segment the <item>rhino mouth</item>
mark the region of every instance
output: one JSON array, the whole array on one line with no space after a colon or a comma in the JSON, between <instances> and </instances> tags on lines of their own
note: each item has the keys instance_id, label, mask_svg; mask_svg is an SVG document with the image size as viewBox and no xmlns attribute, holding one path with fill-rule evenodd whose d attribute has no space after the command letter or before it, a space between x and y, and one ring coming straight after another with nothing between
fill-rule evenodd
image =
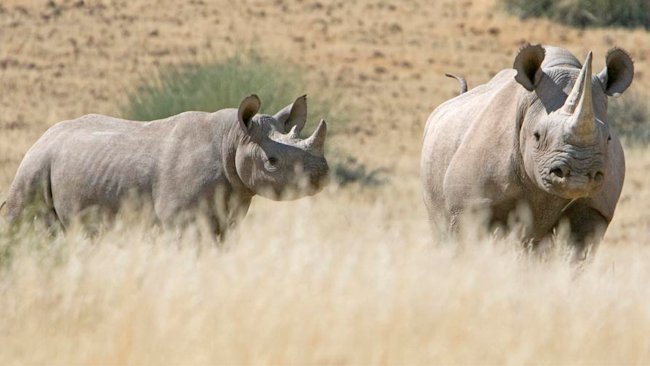
<instances>
[{"instance_id":1,"label":"rhino mouth","mask_svg":"<svg viewBox=\"0 0 650 366\"><path fill-rule=\"evenodd\" d=\"M577 179L573 178L550 178L545 180L545 186L549 192L558 196L569 199L579 198L589 196L592 191L587 180L580 178Z\"/></svg>"},{"instance_id":2,"label":"rhino mouth","mask_svg":"<svg viewBox=\"0 0 650 366\"><path fill-rule=\"evenodd\" d=\"M329 183L330 179L328 169L317 173L307 174L295 177L292 183L279 186L277 185L270 185L260 190L259 193L268 198L278 201L295 200L307 196L312 196L322 191Z\"/></svg>"},{"instance_id":3,"label":"rhino mouth","mask_svg":"<svg viewBox=\"0 0 650 366\"><path fill-rule=\"evenodd\" d=\"M542 180L547 191L556 195L569 199L579 198L588 196L599 190L602 186L604 175L600 170L591 171L587 173L579 173L567 171L565 169L554 167L549 172Z\"/></svg>"},{"instance_id":4,"label":"rhino mouth","mask_svg":"<svg viewBox=\"0 0 650 366\"><path fill-rule=\"evenodd\" d=\"M311 174L300 179L296 187L285 192L284 195L293 199L299 198L305 196L312 196L320 192L328 185L330 180L329 175L326 171L325 173Z\"/></svg>"}]
</instances>

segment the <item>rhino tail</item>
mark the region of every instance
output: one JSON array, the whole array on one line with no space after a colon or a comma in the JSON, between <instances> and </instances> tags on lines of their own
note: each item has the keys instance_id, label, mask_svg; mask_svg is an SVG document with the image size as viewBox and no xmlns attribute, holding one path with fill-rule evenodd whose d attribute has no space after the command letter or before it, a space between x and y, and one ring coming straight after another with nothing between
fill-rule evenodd
<instances>
[{"instance_id":1,"label":"rhino tail","mask_svg":"<svg viewBox=\"0 0 650 366\"><path fill-rule=\"evenodd\" d=\"M456 79L460 84L460 93L458 94L463 94L468 91L468 86L466 80L461 76L453 75L455 74L446 73L445 76Z\"/></svg>"},{"instance_id":2,"label":"rhino tail","mask_svg":"<svg viewBox=\"0 0 650 366\"><path fill-rule=\"evenodd\" d=\"M6 217L7 213L3 213L3 209L6 204L6 200L1 203L0 204L0 225L1 225L3 221L3 217L6 221Z\"/></svg>"}]
</instances>

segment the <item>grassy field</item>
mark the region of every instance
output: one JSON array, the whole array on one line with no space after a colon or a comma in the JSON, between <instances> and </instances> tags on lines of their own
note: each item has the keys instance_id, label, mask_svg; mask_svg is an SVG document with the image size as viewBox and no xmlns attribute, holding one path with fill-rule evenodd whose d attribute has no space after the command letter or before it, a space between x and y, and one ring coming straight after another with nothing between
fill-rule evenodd
<instances>
[{"instance_id":1,"label":"grassy field","mask_svg":"<svg viewBox=\"0 0 650 366\"><path fill-rule=\"evenodd\" d=\"M529 256L514 241L485 239L456 243L432 240L419 209L412 209L420 188L415 184L385 186L368 195L352 189L327 191L313 199L280 204L259 200L236 234L219 249L192 235L179 242L174 238L124 225L92 242L75 233L42 246L38 235L30 234L16 244L10 267L2 270L0 306L2 338L1 364L9 364L515 364L645 364L649 357L650 310L647 305L650 251L646 243L648 233L628 231L616 224L593 263L578 274L564 261L561 251L539 260ZM631 240L612 239L631 234Z\"/></svg>"},{"instance_id":2,"label":"grassy field","mask_svg":"<svg viewBox=\"0 0 650 366\"><path fill-rule=\"evenodd\" d=\"M379 1L336 2L248 1L147 2L6 0L0 7L0 198L4 195L26 150L52 123L91 112L125 116L129 97L141 82L171 67L215 62L252 49L272 63L300 69L306 78L294 95L307 94L319 101L340 93L345 122L329 115L328 123L340 129L328 142L329 148L370 178L345 185L333 185L313 198L281 203L255 198L247 217L220 248L210 244L200 227L182 237L140 227L128 214L110 231L92 240L76 230L53 238L31 226L14 235L0 230L0 364L647 364L650 360L650 265L650 189L647 183L650 149L641 145L626 146L627 177L616 215L593 262L578 272L567 263L561 245L542 258L530 255L512 240L468 237L455 243L430 236L419 185L419 157L424 120L436 105L456 94L459 85L443 76L446 71L466 76L472 88L511 64L518 47L525 41L565 46L582 59L588 50L594 50L594 70L602 69L607 48L617 44L635 56L637 73L631 91L641 102L647 99L650 34L641 30L604 29L578 30L539 19L522 21L504 12L494 1L409 1L394 5Z\"/></svg>"}]
</instances>

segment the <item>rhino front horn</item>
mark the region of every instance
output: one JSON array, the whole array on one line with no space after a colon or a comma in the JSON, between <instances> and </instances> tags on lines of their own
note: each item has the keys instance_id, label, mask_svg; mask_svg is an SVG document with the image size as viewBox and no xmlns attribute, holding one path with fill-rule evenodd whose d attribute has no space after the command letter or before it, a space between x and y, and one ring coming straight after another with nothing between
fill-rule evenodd
<instances>
[{"instance_id":1,"label":"rhino front horn","mask_svg":"<svg viewBox=\"0 0 650 366\"><path fill-rule=\"evenodd\" d=\"M584 142L588 142L595 137L596 129L593 107L592 90L592 52L589 52L580 73L568 98L563 108L566 113L572 115L570 122L570 127L575 137L579 140Z\"/></svg>"},{"instance_id":2,"label":"rhino front horn","mask_svg":"<svg viewBox=\"0 0 650 366\"><path fill-rule=\"evenodd\" d=\"M310 137L306 141L308 147L313 151L317 153L322 155L323 153L325 138L326 140L327 126L325 120L321 119L316 129Z\"/></svg>"}]
</instances>

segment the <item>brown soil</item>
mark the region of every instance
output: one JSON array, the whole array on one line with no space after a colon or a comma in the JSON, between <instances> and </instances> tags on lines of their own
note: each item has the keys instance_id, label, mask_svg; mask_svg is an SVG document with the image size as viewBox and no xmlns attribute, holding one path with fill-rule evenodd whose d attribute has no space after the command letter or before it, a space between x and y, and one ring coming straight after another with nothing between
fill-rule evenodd
<instances>
[{"instance_id":1,"label":"brown soil","mask_svg":"<svg viewBox=\"0 0 650 366\"><path fill-rule=\"evenodd\" d=\"M458 83L443 76L446 71L466 76L471 87L486 81L499 70L509 67L518 49L524 42L552 44L568 48L581 58L591 49L595 54L595 70L603 67L606 50L614 45L626 48L636 59L637 74L632 89L645 90L650 82L645 75L650 51L650 36L647 32L611 29L585 31L557 25L545 20L520 21L500 10L494 2L477 0L441 1L410 0L393 4L383 1L194 1L180 2L165 0L156 1L60 0L55 1L5 0L0 7L0 166L0 192L7 186L23 154L42 132L56 122L92 112L116 115L128 92L143 78L153 74L162 65L213 60L251 47L266 56L305 66L312 72L308 94L335 92L343 94L346 105L357 116L332 143L352 154L371 167L385 167L397 174L417 174L422 128L427 116L439 103L457 94Z\"/></svg>"}]
</instances>

